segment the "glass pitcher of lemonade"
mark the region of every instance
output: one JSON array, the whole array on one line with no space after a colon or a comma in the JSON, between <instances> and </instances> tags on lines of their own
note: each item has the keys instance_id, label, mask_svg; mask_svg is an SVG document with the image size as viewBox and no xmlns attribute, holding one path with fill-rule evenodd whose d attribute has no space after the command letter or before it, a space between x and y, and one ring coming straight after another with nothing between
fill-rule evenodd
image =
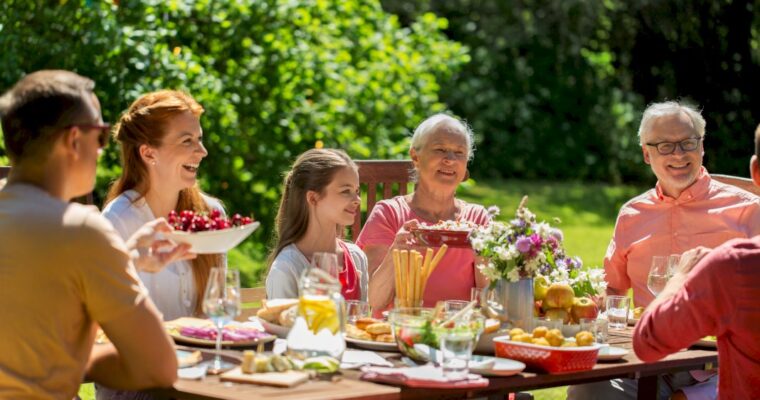
<instances>
[{"instance_id":1,"label":"glass pitcher of lemonade","mask_svg":"<svg viewBox=\"0 0 760 400\"><path fill-rule=\"evenodd\" d=\"M345 322L345 304L341 292L341 283L332 271L313 264L305 270L301 276L299 287L299 296L298 315L287 337L289 354L302 359L317 356L331 356L339 359L346 347L344 336Z\"/></svg>"}]
</instances>

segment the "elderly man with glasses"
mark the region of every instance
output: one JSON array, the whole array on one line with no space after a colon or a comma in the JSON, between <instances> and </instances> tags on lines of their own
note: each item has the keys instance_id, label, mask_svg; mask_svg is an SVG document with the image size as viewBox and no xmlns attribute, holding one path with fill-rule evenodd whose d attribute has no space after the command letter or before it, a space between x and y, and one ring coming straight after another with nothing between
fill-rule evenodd
<instances>
[{"instance_id":1,"label":"elderly man with glasses","mask_svg":"<svg viewBox=\"0 0 760 400\"><path fill-rule=\"evenodd\" d=\"M604 260L609 295L625 295L632 287L635 306L646 307L655 297L647 287L647 279L653 256L679 255L698 246L713 248L732 238L750 238L760 233L760 199L751 193L712 179L702 164L704 152L705 120L695 108L673 101L650 104L644 112L638 133L644 159L658 179L655 187L632 199L622 206L617 219L615 229ZM681 373L661 377L659 386L661 399L676 392L679 396L685 394L691 399L715 398L715 376L695 373ZM636 381L619 379L614 381L570 387L567 398L636 399ZM700 387L691 386L708 380Z\"/></svg>"}]
</instances>

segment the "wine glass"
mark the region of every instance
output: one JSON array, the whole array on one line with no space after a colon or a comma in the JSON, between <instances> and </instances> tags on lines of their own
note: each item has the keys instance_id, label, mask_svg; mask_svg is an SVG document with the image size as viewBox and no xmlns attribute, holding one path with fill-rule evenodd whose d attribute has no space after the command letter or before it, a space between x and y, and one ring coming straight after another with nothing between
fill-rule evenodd
<instances>
[{"instance_id":1,"label":"wine glass","mask_svg":"<svg viewBox=\"0 0 760 400\"><path fill-rule=\"evenodd\" d=\"M652 294L656 296L664 289L669 279L670 275L668 257L664 256L653 256L648 276L647 287Z\"/></svg>"},{"instance_id":2,"label":"wine glass","mask_svg":"<svg viewBox=\"0 0 760 400\"><path fill-rule=\"evenodd\" d=\"M336 281L340 281L341 285L345 287L346 283L340 279L340 273L343 272L338 262L337 256L335 253L323 252L315 252L312 257L311 262L311 266L319 269L325 272Z\"/></svg>"},{"instance_id":3,"label":"wine glass","mask_svg":"<svg viewBox=\"0 0 760 400\"><path fill-rule=\"evenodd\" d=\"M236 365L222 360L221 355L221 345L223 334L223 327L240 313L240 284L239 273L237 270L227 269L226 271L222 268L212 268L209 277L204 295L202 307L208 318L212 320L217 328L216 349L216 355L213 361L205 363L207 367L213 371L220 371L233 368Z\"/></svg>"}]
</instances>

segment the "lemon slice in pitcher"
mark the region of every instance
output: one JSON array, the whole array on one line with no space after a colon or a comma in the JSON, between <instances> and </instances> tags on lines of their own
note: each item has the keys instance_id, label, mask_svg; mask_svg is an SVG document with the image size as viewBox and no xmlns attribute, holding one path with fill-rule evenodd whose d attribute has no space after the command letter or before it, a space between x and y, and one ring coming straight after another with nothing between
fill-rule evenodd
<instances>
[{"instance_id":1,"label":"lemon slice in pitcher","mask_svg":"<svg viewBox=\"0 0 760 400\"><path fill-rule=\"evenodd\" d=\"M328 296L316 296L309 295L300 297L299 306L299 313L305 320L310 330L315 334L323 329L327 329L334 334L339 331L339 319L335 304Z\"/></svg>"}]
</instances>

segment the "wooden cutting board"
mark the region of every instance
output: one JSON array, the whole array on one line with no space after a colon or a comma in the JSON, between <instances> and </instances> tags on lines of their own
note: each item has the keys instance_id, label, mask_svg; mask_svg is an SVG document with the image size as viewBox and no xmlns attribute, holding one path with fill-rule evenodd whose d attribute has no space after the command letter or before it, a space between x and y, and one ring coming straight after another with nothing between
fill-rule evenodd
<instances>
[{"instance_id":1,"label":"wooden cutting board","mask_svg":"<svg viewBox=\"0 0 760 400\"><path fill-rule=\"evenodd\" d=\"M280 387L291 387L308 381L309 375L307 372L297 371L275 372L244 374L239 367L233 369L220 375L220 380L241 383L250 383Z\"/></svg>"}]
</instances>

